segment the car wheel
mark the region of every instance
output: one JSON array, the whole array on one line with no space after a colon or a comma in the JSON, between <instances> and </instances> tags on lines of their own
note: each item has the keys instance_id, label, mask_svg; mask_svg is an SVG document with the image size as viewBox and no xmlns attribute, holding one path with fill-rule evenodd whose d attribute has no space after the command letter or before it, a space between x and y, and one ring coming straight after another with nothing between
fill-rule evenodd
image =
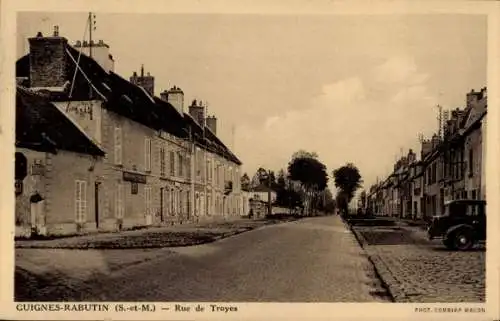
<instances>
[{"instance_id":1,"label":"car wheel","mask_svg":"<svg viewBox=\"0 0 500 321\"><path fill-rule=\"evenodd\" d=\"M461 230L463 231L457 231L454 235L453 239L454 247L459 250L467 250L471 248L474 244L474 241L473 236L471 232L466 230Z\"/></svg>"}]
</instances>

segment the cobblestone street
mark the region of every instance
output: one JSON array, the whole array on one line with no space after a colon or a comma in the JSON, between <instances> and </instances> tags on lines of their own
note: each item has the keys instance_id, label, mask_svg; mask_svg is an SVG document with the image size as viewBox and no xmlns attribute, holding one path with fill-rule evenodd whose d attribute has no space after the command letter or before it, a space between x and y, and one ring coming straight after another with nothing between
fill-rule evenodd
<instances>
[{"instance_id":1,"label":"cobblestone street","mask_svg":"<svg viewBox=\"0 0 500 321\"><path fill-rule=\"evenodd\" d=\"M432 241L425 240L425 232L416 227L362 227L354 226L353 230L375 266L380 276L388 286L396 302L413 302L417 303L434 302L485 302L485 264L486 250L480 245L471 251L463 252L455 252L446 250L438 240Z\"/></svg>"}]
</instances>

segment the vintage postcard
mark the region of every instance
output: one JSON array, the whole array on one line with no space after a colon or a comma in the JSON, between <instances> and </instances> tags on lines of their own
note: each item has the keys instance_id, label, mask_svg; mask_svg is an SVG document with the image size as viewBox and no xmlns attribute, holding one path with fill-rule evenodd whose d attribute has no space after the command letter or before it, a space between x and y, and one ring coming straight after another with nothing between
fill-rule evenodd
<instances>
[{"instance_id":1,"label":"vintage postcard","mask_svg":"<svg viewBox=\"0 0 500 321\"><path fill-rule=\"evenodd\" d=\"M276 320L347 320L410 319L499 320L499 265L498 104L500 6L493 1L147 1L66 2L6 1L2 2L1 129L2 292L1 317L7 319L41 319Z\"/></svg>"}]
</instances>

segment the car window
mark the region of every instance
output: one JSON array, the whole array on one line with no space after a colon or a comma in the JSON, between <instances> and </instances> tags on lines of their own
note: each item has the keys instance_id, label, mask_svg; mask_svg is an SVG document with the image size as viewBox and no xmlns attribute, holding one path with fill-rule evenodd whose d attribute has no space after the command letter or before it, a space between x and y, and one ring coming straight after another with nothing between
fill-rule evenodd
<instances>
[{"instance_id":1,"label":"car window","mask_svg":"<svg viewBox=\"0 0 500 321\"><path fill-rule=\"evenodd\" d=\"M478 216L479 214L479 205L477 204L469 204L471 205L467 206L467 212L466 212L468 216Z\"/></svg>"}]
</instances>

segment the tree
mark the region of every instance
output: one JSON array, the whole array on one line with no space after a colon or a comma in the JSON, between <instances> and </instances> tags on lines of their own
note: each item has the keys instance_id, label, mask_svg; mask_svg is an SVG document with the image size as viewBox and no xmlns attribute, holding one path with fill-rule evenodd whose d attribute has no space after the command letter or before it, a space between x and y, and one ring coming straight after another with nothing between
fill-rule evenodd
<instances>
[{"instance_id":1,"label":"tree","mask_svg":"<svg viewBox=\"0 0 500 321\"><path fill-rule=\"evenodd\" d=\"M279 170L278 176L275 189L277 194L276 197L276 201L280 206L284 206L289 203L288 197L287 194L287 189L285 177L285 174L283 170Z\"/></svg>"},{"instance_id":2,"label":"tree","mask_svg":"<svg viewBox=\"0 0 500 321\"><path fill-rule=\"evenodd\" d=\"M250 187L250 183L251 183L249 176L248 177L247 173L243 173L245 174L241 177L241 189L244 190L248 191Z\"/></svg>"},{"instance_id":3,"label":"tree","mask_svg":"<svg viewBox=\"0 0 500 321\"><path fill-rule=\"evenodd\" d=\"M292 157L292 161L298 158L311 158L316 159L318 158L318 154L315 152L308 152L304 150L300 150L294 153L293 153Z\"/></svg>"},{"instance_id":4,"label":"tree","mask_svg":"<svg viewBox=\"0 0 500 321\"><path fill-rule=\"evenodd\" d=\"M364 210L366 208L367 196L367 194L365 190L363 190L360 195L361 206Z\"/></svg>"},{"instance_id":5,"label":"tree","mask_svg":"<svg viewBox=\"0 0 500 321\"><path fill-rule=\"evenodd\" d=\"M341 167L340 167L333 171L334 182L339 191L337 202L339 208L346 212L349 204L354 196L356 191L361 187L362 181L361 176L357 167L353 163L349 163Z\"/></svg>"},{"instance_id":6,"label":"tree","mask_svg":"<svg viewBox=\"0 0 500 321\"><path fill-rule=\"evenodd\" d=\"M260 167L256 172L252 179L251 183L251 187L256 187L260 185L262 185L273 188L273 190L276 186L276 177L274 171L264 169L264 168Z\"/></svg>"},{"instance_id":7,"label":"tree","mask_svg":"<svg viewBox=\"0 0 500 321\"><path fill-rule=\"evenodd\" d=\"M306 206L309 214L312 214L314 207L313 201L318 192L323 191L327 186L328 176L326 170L326 166L319 161L312 153L303 152L300 157L295 157L300 151L294 154L288 166L288 172L291 179L300 182L305 194Z\"/></svg>"}]
</instances>

